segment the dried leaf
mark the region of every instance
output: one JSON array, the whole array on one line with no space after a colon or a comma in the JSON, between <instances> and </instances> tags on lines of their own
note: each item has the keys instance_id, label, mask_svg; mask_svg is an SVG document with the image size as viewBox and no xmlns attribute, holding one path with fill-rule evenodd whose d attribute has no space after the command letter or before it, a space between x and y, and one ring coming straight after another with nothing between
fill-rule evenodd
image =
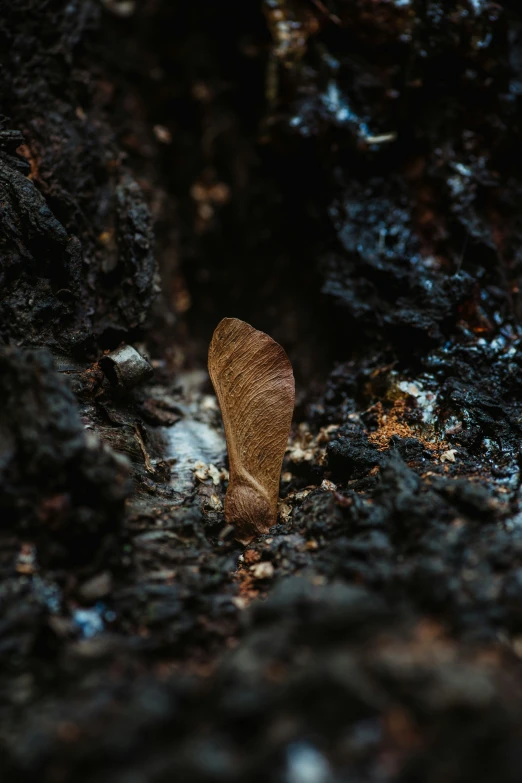
<instances>
[{"instance_id":1,"label":"dried leaf","mask_svg":"<svg viewBox=\"0 0 522 783\"><path fill-rule=\"evenodd\" d=\"M258 534L265 533L276 522L280 474L292 418L295 398L295 388L292 367L282 347L266 334L237 319L227 318L221 321L214 333L209 350L209 371L222 411L230 463L230 480L225 501L225 520L235 525L238 539L245 543Z\"/></svg>"}]
</instances>

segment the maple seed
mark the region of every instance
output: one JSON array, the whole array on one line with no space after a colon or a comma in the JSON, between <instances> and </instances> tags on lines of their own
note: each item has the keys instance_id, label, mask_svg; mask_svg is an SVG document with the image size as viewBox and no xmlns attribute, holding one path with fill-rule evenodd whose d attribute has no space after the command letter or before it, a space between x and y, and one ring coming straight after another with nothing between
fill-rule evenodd
<instances>
[{"instance_id":1,"label":"maple seed","mask_svg":"<svg viewBox=\"0 0 522 783\"><path fill-rule=\"evenodd\" d=\"M283 348L269 336L238 319L225 318L217 326L210 345L208 362L209 372L222 412L229 457L230 479L225 501L225 521L235 526L237 540L247 544L256 535L266 533L276 521L280 474L292 418L295 399L295 385L291 364Z\"/></svg>"}]
</instances>

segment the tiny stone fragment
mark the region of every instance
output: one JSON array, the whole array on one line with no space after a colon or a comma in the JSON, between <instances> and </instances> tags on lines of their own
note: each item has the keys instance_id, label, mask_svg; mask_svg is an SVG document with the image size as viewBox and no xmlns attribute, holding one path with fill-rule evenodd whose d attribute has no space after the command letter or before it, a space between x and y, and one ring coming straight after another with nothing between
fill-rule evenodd
<instances>
[{"instance_id":1,"label":"tiny stone fragment","mask_svg":"<svg viewBox=\"0 0 522 783\"><path fill-rule=\"evenodd\" d=\"M207 465L207 464L201 461L197 461L194 466L194 474L197 479L202 482L211 479L214 486L218 486L223 478L222 471L220 471L211 463Z\"/></svg>"},{"instance_id":2,"label":"tiny stone fragment","mask_svg":"<svg viewBox=\"0 0 522 783\"><path fill-rule=\"evenodd\" d=\"M128 390L133 388L151 377L153 373L153 369L147 360L143 357L131 346L127 345L123 345L102 357L99 362L100 367L111 384L119 388Z\"/></svg>"},{"instance_id":3,"label":"tiny stone fragment","mask_svg":"<svg viewBox=\"0 0 522 783\"><path fill-rule=\"evenodd\" d=\"M250 569L256 579L271 579L274 574L274 568L271 562L261 562L251 566Z\"/></svg>"},{"instance_id":4,"label":"tiny stone fragment","mask_svg":"<svg viewBox=\"0 0 522 783\"><path fill-rule=\"evenodd\" d=\"M455 455L458 451L455 449L449 449L441 454L440 458L441 462L448 462L455 463L456 461Z\"/></svg>"},{"instance_id":5,"label":"tiny stone fragment","mask_svg":"<svg viewBox=\"0 0 522 783\"><path fill-rule=\"evenodd\" d=\"M327 491L336 491L337 487L333 482L326 479L324 479L320 485L320 489Z\"/></svg>"}]
</instances>

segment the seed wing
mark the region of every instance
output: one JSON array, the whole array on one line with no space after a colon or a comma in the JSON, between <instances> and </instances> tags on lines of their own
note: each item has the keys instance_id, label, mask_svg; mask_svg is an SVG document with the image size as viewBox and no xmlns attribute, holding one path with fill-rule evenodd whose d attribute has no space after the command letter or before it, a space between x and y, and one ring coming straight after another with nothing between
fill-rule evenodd
<instances>
[{"instance_id":1,"label":"seed wing","mask_svg":"<svg viewBox=\"0 0 522 783\"><path fill-rule=\"evenodd\" d=\"M238 319L228 318L222 320L214 332L209 351L209 372L220 404L225 428L231 473L231 480L245 472L264 489L274 513L277 507L281 466L287 443L295 401L295 386L291 364L283 348L269 336Z\"/></svg>"}]
</instances>

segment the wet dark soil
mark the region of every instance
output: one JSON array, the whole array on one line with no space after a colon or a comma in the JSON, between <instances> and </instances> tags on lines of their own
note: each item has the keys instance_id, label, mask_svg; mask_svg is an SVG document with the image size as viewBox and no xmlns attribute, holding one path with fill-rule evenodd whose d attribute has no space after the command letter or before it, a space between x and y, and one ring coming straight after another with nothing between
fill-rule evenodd
<instances>
[{"instance_id":1,"label":"wet dark soil","mask_svg":"<svg viewBox=\"0 0 522 783\"><path fill-rule=\"evenodd\" d=\"M160 783L174 779L196 781L517 783L522 763L522 520L521 495L522 385L520 299L522 228L522 13L516 2L480 0L264 0L176 3L165 0L26 0L0 3L0 211L0 778L7 783ZM281 341L295 366L298 402L283 468L277 526L244 548L222 517L228 472L220 415L204 365L211 333L222 316L241 317ZM130 376L111 352L129 345L148 360Z\"/></svg>"}]
</instances>

